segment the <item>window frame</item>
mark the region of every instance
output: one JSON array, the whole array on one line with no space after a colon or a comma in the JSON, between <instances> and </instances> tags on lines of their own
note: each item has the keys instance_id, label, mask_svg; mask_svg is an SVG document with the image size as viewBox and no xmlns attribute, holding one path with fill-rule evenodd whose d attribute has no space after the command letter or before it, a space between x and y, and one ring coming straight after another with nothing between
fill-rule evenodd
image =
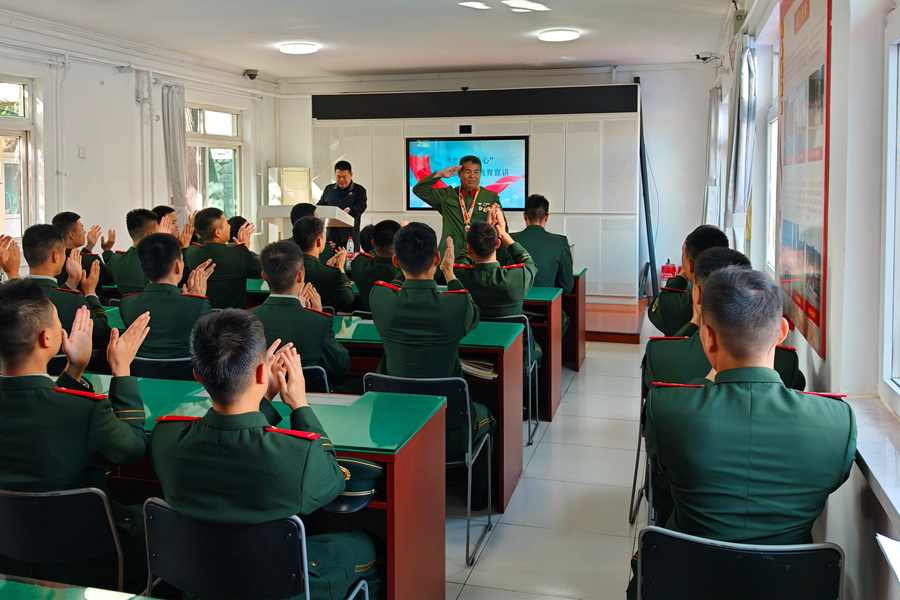
<instances>
[{"instance_id":1,"label":"window frame","mask_svg":"<svg viewBox=\"0 0 900 600\"><path fill-rule=\"evenodd\" d=\"M21 228L23 232L32 224L32 216L37 214L35 187L34 183L37 179L37 163L35 159L35 130L34 121L35 109L34 86L33 79L0 73L0 82L7 83L16 83L24 86L24 117L0 116L0 137L23 137L24 150L24 165L22 171L22 197ZM16 237L16 241L21 241L21 237ZM2 165L2 157L0 157L0 165ZM5 220L5 207L3 216Z\"/></svg>"},{"instance_id":2,"label":"window frame","mask_svg":"<svg viewBox=\"0 0 900 600\"><path fill-rule=\"evenodd\" d=\"M191 102L186 104L186 108L230 114L236 116L237 136L224 136L186 131L186 146L204 148L203 163L205 167L201 169L201 175L203 189L201 193L203 200L201 209L209 207L209 177L207 160L209 149L230 149L235 151L235 165L234 169L235 181L235 202L240 214L244 205L243 180L244 141L243 136L243 113L232 109ZM236 215L227 215L229 218Z\"/></svg>"}]
</instances>

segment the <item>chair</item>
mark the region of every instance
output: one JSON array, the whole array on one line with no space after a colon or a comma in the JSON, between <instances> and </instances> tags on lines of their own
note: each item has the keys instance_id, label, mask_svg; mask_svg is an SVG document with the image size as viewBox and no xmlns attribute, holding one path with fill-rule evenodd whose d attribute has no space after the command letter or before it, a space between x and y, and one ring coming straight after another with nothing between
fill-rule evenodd
<instances>
[{"instance_id":1,"label":"chair","mask_svg":"<svg viewBox=\"0 0 900 600\"><path fill-rule=\"evenodd\" d=\"M107 497L104 492L96 488L81 488L70 490L42 493L0 492L0 554L21 562L39 565L59 564L85 560L101 556L115 554L117 558L118 591L123 591L123 553Z\"/></svg>"},{"instance_id":2,"label":"chair","mask_svg":"<svg viewBox=\"0 0 900 600\"><path fill-rule=\"evenodd\" d=\"M163 359L156 359L136 357L132 363L131 368L132 375L139 377L153 379L162 379L184 381L196 381L193 372L189 356L185 358Z\"/></svg>"},{"instance_id":3,"label":"chair","mask_svg":"<svg viewBox=\"0 0 900 600\"><path fill-rule=\"evenodd\" d=\"M640 416L638 424L639 431L631 497L629 505L629 523L634 525L642 499L646 497L648 501L648 524L653 524L651 469L649 458L645 458L645 473L643 487L638 491L637 484L641 461L641 449L644 436L644 418L646 403L646 398L649 392L649 387L645 380L646 376L646 352L641 364L641 403Z\"/></svg>"},{"instance_id":4,"label":"chair","mask_svg":"<svg viewBox=\"0 0 900 600\"><path fill-rule=\"evenodd\" d=\"M637 588L639 599L690 598L698 600L763 598L775 600L787 599L804 600L842 598L844 554L840 546L829 543L777 546L750 545L715 541L655 527L646 527L639 536Z\"/></svg>"},{"instance_id":5,"label":"chair","mask_svg":"<svg viewBox=\"0 0 900 600\"><path fill-rule=\"evenodd\" d=\"M323 307L321 312L323 312L332 316L335 316L335 309L331 306L327 306Z\"/></svg>"},{"instance_id":6,"label":"chair","mask_svg":"<svg viewBox=\"0 0 900 600\"><path fill-rule=\"evenodd\" d=\"M356 310L352 312L351 316L360 318L364 320L373 320L373 316L371 312L362 310Z\"/></svg>"},{"instance_id":7,"label":"chair","mask_svg":"<svg viewBox=\"0 0 900 600\"><path fill-rule=\"evenodd\" d=\"M149 581L148 590L154 585L155 576L187 593L201 598L226 598L243 599L286 598L303 594L309 600L309 577L305 530L302 521L296 516L256 525L239 525L205 522L180 514L159 498L149 498L144 504ZM349 594L348 600L363 590L363 599L368 600L368 585L361 579Z\"/></svg>"},{"instance_id":8,"label":"chair","mask_svg":"<svg viewBox=\"0 0 900 600\"><path fill-rule=\"evenodd\" d=\"M120 307L121 305L122 299L120 298L110 298L108 301L108 306L111 307Z\"/></svg>"},{"instance_id":9,"label":"chair","mask_svg":"<svg viewBox=\"0 0 900 600\"><path fill-rule=\"evenodd\" d=\"M67 365L68 360L65 354L61 353L51 358L47 366L47 373L53 376L58 376L63 373Z\"/></svg>"},{"instance_id":10,"label":"chair","mask_svg":"<svg viewBox=\"0 0 900 600\"><path fill-rule=\"evenodd\" d=\"M302 367L306 388L306 392L311 393L330 393L330 388L328 382L327 375L323 367L319 366Z\"/></svg>"},{"instance_id":11,"label":"chair","mask_svg":"<svg viewBox=\"0 0 900 600\"><path fill-rule=\"evenodd\" d=\"M538 367L538 359L532 356L534 345L533 335L529 324L528 317L524 315L515 315L506 317L480 318L484 322L494 322L522 324L525 328L525 338L524 343L526 347L528 368L526 374L528 394L527 407L529 430L527 445L533 445L535 435L539 426L538 407L539 394Z\"/></svg>"},{"instance_id":12,"label":"chair","mask_svg":"<svg viewBox=\"0 0 900 600\"><path fill-rule=\"evenodd\" d=\"M473 423L470 411L469 391L466 381L461 378L410 379L372 373L367 373L364 377L364 388L366 392L379 392L414 395L442 396L447 398L446 419L446 431L464 428L468 432L467 451L463 457L447 457L446 467L450 468L463 466L467 467L466 556L466 564L471 567L476 563L475 557L486 541L488 532L493 529L492 514L492 446L489 434L484 435L473 449ZM476 543L475 549L470 552L471 509L472 491L472 470L475 461L485 447L487 452L488 470L488 521L484 530Z\"/></svg>"}]
</instances>

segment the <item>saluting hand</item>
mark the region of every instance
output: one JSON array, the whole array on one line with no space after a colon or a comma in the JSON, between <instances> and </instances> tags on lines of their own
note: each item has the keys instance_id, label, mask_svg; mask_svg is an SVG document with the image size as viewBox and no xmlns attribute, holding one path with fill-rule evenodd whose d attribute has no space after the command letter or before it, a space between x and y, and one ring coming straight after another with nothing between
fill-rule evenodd
<instances>
[{"instance_id":1,"label":"saluting hand","mask_svg":"<svg viewBox=\"0 0 900 600\"><path fill-rule=\"evenodd\" d=\"M102 228L98 225L94 225L89 230L86 235L86 242L84 248L86 251L91 252L96 244L102 233Z\"/></svg>"},{"instance_id":2,"label":"saluting hand","mask_svg":"<svg viewBox=\"0 0 900 600\"><path fill-rule=\"evenodd\" d=\"M305 380L303 375L301 358L294 347L287 350L282 350L277 354L278 359L284 367L284 370L279 370L276 374L278 385L279 393L283 402L293 410L309 406L306 399Z\"/></svg>"},{"instance_id":3,"label":"saluting hand","mask_svg":"<svg viewBox=\"0 0 900 600\"><path fill-rule=\"evenodd\" d=\"M437 172L435 176L439 178L447 178L455 176L461 170L461 166L451 166L453 167L448 167Z\"/></svg>"},{"instance_id":4,"label":"saluting hand","mask_svg":"<svg viewBox=\"0 0 900 600\"><path fill-rule=\"evenodd\" d=\"M86 275L82 269L82 281L81 279L82 291L84 292L85 296L95 294L99 282L100 268L100 260L94 260L91 265L90 270Z\"/></svg>"},{"instance_id":5,"label":"saluting hand","mask_svg":"<svg viewBox=\"0 0 900 600\"><path fill-rule=\"evenodd\" d=\"M90 360L92 352L92 340L93 324L90 311L86 306L82 306L76 312L71 329L71 333L67 334L65 330L62 331L62 349L67 359L67 365L65 371L74 381L80 381L82 375Z\"/></svg>"},{"instance_id":6,"label":"saluting hand","mask_svg":"<svg viewBox=\"0 0 900 600\"><path fill-rule=\"evenodd\" d=\"M111 329L110 341L107 350L107 358L113 377L125 377L130 376L130 366L134 359L139 348L149 332L148 324L150 319L150 312L145 312L136 319L121 336L116 328Z\"/></svg>"},{"instance_id":7,"label":"saluting hand","mask_svg":"<svg viewBox=\"0 0 900 600\"><path fill-rule=\"evenodd\" d=\"M215 265L210 258L199 265L190 274L186 285L182 289L183 293L200 296L205 296L207 289L207 282L214 270Z\"/></svg>"},{"instance_id":8,"label":"saluting hand","mask_svg":"<svg viewBox=\"0 0 900 600\"><path fill-rule=\"evenodd\" d=\"M68 287L74 290L77 289L82 280L83 271L82 264L78 249L74 248L69 253L65 264L65 268L68 275L69 276L67 282Z\"/></svg>"},{"instance_id":9,"label":"saluting hand","mask_svg":"<svg viewBox=\"0 0 900 600\"><path fill-rule=\"evenodd\" d=\"M103 251L111 251L115 245L116 237L116 231L113 229L109 229L106 239L102 237L100 238L101 242L101 247Z\"/></svg>"}]
</instances>

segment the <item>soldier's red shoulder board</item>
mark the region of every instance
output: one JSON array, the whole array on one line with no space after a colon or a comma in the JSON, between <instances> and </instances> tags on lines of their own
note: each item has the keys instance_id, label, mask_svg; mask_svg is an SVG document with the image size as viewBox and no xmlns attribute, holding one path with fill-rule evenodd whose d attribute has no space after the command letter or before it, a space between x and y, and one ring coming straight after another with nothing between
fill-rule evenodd
<instances>
[{"instance_id":1,"label":"soldier's red shoulder board","mask_svg":"<svg viewBox=\"0 0 900 600\"><path fill-rule=\"evenodd\" d=\"M796 352L796 349L792 347L782 345L778 345L777 348L789 351Z\"/></svg>"},{"instance_id":2,"label":"soldier's red shoulder board","mask_svg":"<svg viewBox=\"0 0 900 600\"><path fill-rule=\"evenodd\" d=\"M114 251L115 253L120 254L125 254L128 252L124 251L120 251L116 250L118 251Z\"/></svg>"},{"instance_id":3,"label":"soldier's red shoulder board","mask_svg":"<svg viewBox=\"0 0 900 600\"><path fill-rule=\"evenodd\" d=\"M521 268L525 268L525 263L519 263L519 264L504 266L500 267L503 269Z\"/></svg>"},{"instance_id":4,"label":"soldier's red shoulder board","mask_svg":"<svg viewBox=\"0 0 900 600\"><path fill-rule=\"evenodd\" d=\"M439 291L438 293L442 294L455 293L468 293L468 290L462 289L460 290L451 290Z\"/></svg>"},{"instance_id":5,"label":"soldier's red shoulder board","mask_svg":"<svg viewBox=\"0 0 900 600\"><path fill-rule=\"evenodd\" d=\"M359 254L366 257L370 258L374 258L373 256L365 252L362 252L362 250Z\"/></svg>"},{"instance_id":6,"label":"soldier's red shoulder board","mask_svg":"<svg viewBox=\"0 0 900 600\"><path fill-rule=\"evenodd\" d=\"M81 254L83 256L95 256L93 257L99 256L96 254L84 251L82 251Z\"/></svg>"},{"instance_id":7,"label":"soldier's red shoulder board","mask_svg":"<svg viewBox=\"0 0 900 600\"><path fill-rule=\"evenodd\" d=\"M101 400L106 398L107 396L100 394L96 394L92 392L77 390L67 388L53 387L54 391L75 395L84 397L96 400Z\"/></svg>"},{"instance_id":8,"label":"soldier's red shoulder board","mask_svg":"<svg viewBox=\"0 0 900 600\"><path fill-rule=\"evenodd\" d=\"M67 288L59 287L55 288L56 290L69 292L73 293L82 294L83 296L83 292L80 290L75 290Z\"/></svg>"},{"instance_id":9,"label":"soldier's red shoulder board","mask_svg":"<svg viewBox=\"0 0 900 600\"><path fill-rule=\"evenodd\" d=\"M673 288L664 287L660 289L662 290L660 291L669 291L674 292L689 293L689 291L687 290L677 289Z\"/></svg>"},{"instance_id":10,"label":"soldier's red shoulder board","mask_svg":"<svg viewBox=\"0 0 900 600\"><path fill-rule=\"evenodd\" d=\"M330 318L332 318L335 316L328 313L314 309L310 308L306 308L306 310L326 316Z\"/></svg>"},{"instance_id":11,"label":"soldier's red shoulder board","mask_svg":"<svg viewBox=\"0 0 900 600\"><path fill-rule=\"evenodd\" d=\"M690 338L687 336L652 336L647 339L652 340L683 340Z\"/></svg>"},{"instance_id":12,"label":"soldier's red shoulder board","mask_svg":"<svg viewBox=\"0 0 900 600\"><path fill-rule=\"evenodd\" d=\"M376 280L375 285L389 288L396 291L400 291L401 289L402 288L387 283L382 281L377 281Z\"/></svg>"},{"instance_id":13,"label":"soldier's red shoulder board","mask_svg":"<svg viewBox=\"0 0 900 600\"><path fill-rule=\"evenodd\" d=\"M192 297L196 298L207 299L209 298L206 296L190 294L187 294L183 293L182 296Z\"/></svg>"},{"instance_id":14,"label":"soldier's red shoulder board","mask_svg":"<svg viewBox=\"0 0 900 600\"><path fill-rule=\"evenodd\" d=\"M831 398L836 399L842 399L847 397L847 395L842 394L822 393L796 390L803 394L812 395Z\"/></svg>"},{"instance_id":15,"label":"soldier's red shoulder board","mask_svg":"<svg viewBox=\"0 0 900 600\"><path fill-rule=\"evenodd\" d=\"M196 246L203 247L203 245L199 243L195 242L191 242L191 245Z\"/></svg>"},{"instance_id":16,"label":"soldier's red shoulder board","mask_svg":"<svg viewBox=\"0 0 900 600\"><path fill-rule=\"evenodd\" d=\"M454 264L454 268L469 269L474 269L474 266L472 265L466 265L458 264Z\"/></svg>"},{"instance_id":17,"label":"soldier's red shoulder board","mask_svg":"<svg viewBox=\"0 0 900 600\"><path fill-rule=\"evenodd\" d=\"M265 431L284 434L305 439L312 441L317 440L320 436L320 434L301 431L297 430L281 429L276 428L272 427L266 427Z\"/></svg>"},{"instance_id":18,"label":"soldier's red shoulder board","mask_svg":"<svg viewBox=\"0 0 900 600\"><path fill-rule=\"evenodd\" d=\"M700 385L681 384L673 383L653 382L652 386L653 385L659 387L671 387L694 388L703 388L706 386Z\"/></svg>"},{"instance_id":19,"label":"soldier's red shoulder board","mask_svg":"<svg viewBox=\"0 0 900 600\"><path fill-rule=\"evenodd\" d=\"M186 421L194 421L199 420L203 417L197 417L174 415L168 415L166 416L159 417L154 421L159 422L163 422Z\"/></svg>"},{"instance_id":20,"label":"soldier's red shoulder board","mask_svg":"<svg viewBox=\"0 0 900 600\"><path fill-rule=\"evenodd\" d=\"M132 296L141 295L141 293L129 293L127 294L123 294L122 297Z\"/></svg>"}]
</instances>

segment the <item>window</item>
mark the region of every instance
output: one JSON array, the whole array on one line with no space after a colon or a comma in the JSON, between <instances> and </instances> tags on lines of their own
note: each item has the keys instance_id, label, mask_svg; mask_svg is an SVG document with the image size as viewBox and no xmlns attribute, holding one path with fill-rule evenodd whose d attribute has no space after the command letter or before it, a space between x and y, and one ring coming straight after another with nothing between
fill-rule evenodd
<instances>
[{"instance_id":1,"label":"window","mask_svg":"<svg viewBox=\"0 0 900 600\"><path fill-rule=\"evenodd\" d=\"M26 159L27 137L24 133L7 135L0 131L0 152L2 152L2 172L0 172L0 187L4 200L4 233L15 238L20 238L24 229L22 221L24 213L24 208L27 203L27 177L28 171Z\"/></svg>"},{"instance_id":2,"label":"window","mask_svg":"<svg viewBox=\"0 0 900 600\"><path fill-rule=\"evenodd\" d=\"M197 192L196 207L216 207L222 210L228 218L241 214L240 189L241 151L242 145L239 115L200 107L186 107L186 127L187 131L189 180Z\"/></svg>"},{"instance_id":3,"label":"window","mask_svg":"<svg viewBox=\"0 0 900 600\"><path fill-rule=\"evenodd\" d=\"M17 83L0 82L0 117L26 117L25 110L25 84Z\"/></svg>"}]
</instances>

